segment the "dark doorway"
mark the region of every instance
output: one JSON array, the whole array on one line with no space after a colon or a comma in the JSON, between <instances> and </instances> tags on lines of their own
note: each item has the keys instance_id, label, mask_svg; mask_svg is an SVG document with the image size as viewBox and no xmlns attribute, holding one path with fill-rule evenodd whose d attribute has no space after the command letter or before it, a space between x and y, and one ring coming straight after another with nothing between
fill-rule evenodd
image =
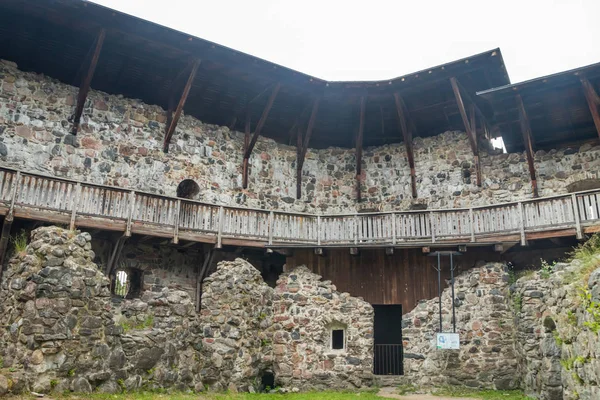
<instances>
[{"instance_id":1,"label":"dark doorway","mask_svg":"<svg viewBox=\"0 0 600 400\"><path fill-rule=\"evenodd\" d=\"M403 375L403 360L402 337L402 305L373 305L375 313L374 318L374 374L379 375Z\"/></svg>"}]
</instances>

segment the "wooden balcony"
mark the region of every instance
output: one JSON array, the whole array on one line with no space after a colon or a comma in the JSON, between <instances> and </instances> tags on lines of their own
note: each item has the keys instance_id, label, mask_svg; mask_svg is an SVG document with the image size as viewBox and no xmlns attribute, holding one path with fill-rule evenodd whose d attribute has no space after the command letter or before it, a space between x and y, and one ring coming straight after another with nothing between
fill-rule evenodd
<instances>
[{"instance_id":1,"label":"wooden balcony","mask_svg":"<svg viewBox=\"0 0 600 400\"><path fill-rule=\"evenodd\" d=\"M584 234L600 231L600 189L596 190L516 202L460 209L332 215L316 215L215 205L189 200L75 181L4 168L0 168L0 215L37 220L77 227L121 231L126 236L133 234L170 238L176 243L181 240L228 245L268 247L408 247L515 242L526 243L528 239L568 236L582 238Z\"/></svg>"}]
</instances>

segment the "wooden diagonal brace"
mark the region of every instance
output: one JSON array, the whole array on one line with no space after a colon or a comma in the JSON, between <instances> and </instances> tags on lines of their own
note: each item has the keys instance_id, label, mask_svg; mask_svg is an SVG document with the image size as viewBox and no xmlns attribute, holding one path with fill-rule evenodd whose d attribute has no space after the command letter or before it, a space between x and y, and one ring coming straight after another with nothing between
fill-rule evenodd
<instances>
[{"instance_id":1,"label":"wooden diagonal brace","mask_svg":"<svg viewBox=\"0 0 600 400\"><path fill-rule=\"evenodd\" d=\"M95 41L95 47L87 70L87 74L80 84L75 112L73 118L72 134L75 135L77 134L83 110L94 74L103 45L106 34L105 28L102 28L99 33Z\"/></svg>"},{"instance_id":2,"label":"wooden diagonal brace","mask_svg":"<svg viewBox=\"0 0 600 400\"><path fill-rule=\"evenodd\" d=\"M600 104L600 98L596 92L593 86L586 77L581 77L580 80L582 84L584 92L596 129L598 135L600 138L600 114L599 110Z\"/></svg>"},{"instance_id":3,"label":"wooden diagonal brace","mask_svg":"<svg viewBox=\"0 0 600 400\"><path fill-rule=\"evenodd\" d=\"M539 197L538 190L534 160L533 146L532 144L530 123L529 122L522 98L520 95L516 95L516 100L520 118L520 122L521 130L525 147L528 164L530 173L533 197Z\"/></svg>"},{"instance_id":4,"label":"wooden diagonal brace","mask_svg":"<svg viewBox=\"0 0 600 400\"><path fill-rule=\"evenodd\" d=\"M476 133L473 129L469 120L461 94L457 79L453 77L450 80L460 114L466 131L470 146L475 157L476 164L476 168L480 167L477 162L479 157L478 148L478 144L477 140ZM477 186L481 186L481 173L479 169L476 173L477 177ZM473 109L475 109L475 105L473 104Z\"/></svg>"},{"instance_id":5,"label":"wooden diagonal brace","mask_svg":"<svg viewBox=\"0 0 600 400\"><path fill-rule=\"evenodd\" d=\"M214 254L216 250L213 246L204 256L204 261L201 269L199 269L197 277L196 292L196 313L200 312L201 308L202 287L203 281L207 272L211 265Z\"/></svg>"},{"instance_id":6,"label":"wooden diagonal brace","mask_svg":"<svg viewBox=\"0 0 600 400\"><path fill-rule=\"evenodd\" d=\"M414 157L413 146L413 133L407 122L409 118L406 106L402 98L398 93L394 93L394 97L401 131L403 136L403 140L405 145L410 170L412 198L417 198L416 177Z\"/></svg>"},{"instance_id":7,"label":"wooden diagonal brace","mask_svg":"<svg viewBox=\"0 0 600 400\"><path fill-rule=\"evenodd\" d=\"M191 70L184 88L178 104L176 109L172 117L168 116L167 121L164 141L163 150L167 154L169 146L172 135L175 131L177 124L182 112L188 96L199 66L202 61L198 59L193 62Z\"/></svg>"},{"instance_id":8,"label":"wooden diagonal brace","mask_svg":"<svg viewBox=\"0 0 600 400\"><path fill-rule=\"evenodd\" d=\"M297 162L297 199L301 198L302 169L309 143L311 138L319 107L320 101L320 97L317 97L313 102L312 110L310 118L308 124L306 132L302 139L299 130L299 137L298 144L299 150Z\"/></svg>"},{"instance_id":9,"label":"wooden diagonal brace","mask_svg":"<svg viewBox=\"0 0 600 400\"><path fill-rule=\"evenodd\" d=\"M365 119L366 99L363 95L360 100L359 128L358 129L356 141L356 175L357 195L357 199L360 200L361 198L361 185L362 163L363 143L364 129Z\"/></svg>"},{"instance_id":10,"label":"wooden diagonal brace","mask_svg":"<svg viewBox=\"0 0 600 400\"><path fill-rule=\"evenodd\" d=\"M276 97L281 87L281 83L277 83L273 89L270 96L268 101L259 120L249 144L244 153L244 158L248 158L252 152L258 138L267 119Z\"/></svg>"}]
</instances>

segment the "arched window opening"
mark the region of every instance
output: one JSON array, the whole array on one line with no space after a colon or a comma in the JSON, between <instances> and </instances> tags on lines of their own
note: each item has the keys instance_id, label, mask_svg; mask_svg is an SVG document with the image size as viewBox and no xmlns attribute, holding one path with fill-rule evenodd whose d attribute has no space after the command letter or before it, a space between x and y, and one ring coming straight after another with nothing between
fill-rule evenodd
<instances>
[{"instance_id":1,"label":"arched window opening","mask_svg":"<svg viewBox=\"0 0 600 400\"><path fill-rule=\"evenodd\" d=\"M126 297L129 291L130 287L129 274L123 270L118 270L115 276L114 293L117 296L124 298Z\"/></svg>"},{"instance_id":2,"label":"arched window opening","mask_svg":"<svg viewBox=\"0 0 600 400\"><path fill-rule=\"evenodd\" d=\"M177 197L189 199L195 198L200 192L200 188L198 184L194 180L190 179L185 179L178 185L177 190Z\"/></svg>"}]
</instances>

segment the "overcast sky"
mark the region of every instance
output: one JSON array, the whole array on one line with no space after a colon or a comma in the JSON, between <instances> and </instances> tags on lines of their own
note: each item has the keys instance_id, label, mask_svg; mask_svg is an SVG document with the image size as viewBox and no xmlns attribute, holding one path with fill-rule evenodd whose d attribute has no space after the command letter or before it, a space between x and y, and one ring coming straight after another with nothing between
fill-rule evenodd
<instances>
[{"instance_id":1,"label":"overcast sky","mask_svg":"<svg viewBox=\"0 0 600 400\"><path fill-rule=\"evenodd\" d=\"M438 0L434 1L326 0L119 0L94 0L100 4L251 54L326 80L371 80L388 79L495 48L500 46L512 83L593 63L600 62L600 0Z\"/></svg>"}]
</instances>

